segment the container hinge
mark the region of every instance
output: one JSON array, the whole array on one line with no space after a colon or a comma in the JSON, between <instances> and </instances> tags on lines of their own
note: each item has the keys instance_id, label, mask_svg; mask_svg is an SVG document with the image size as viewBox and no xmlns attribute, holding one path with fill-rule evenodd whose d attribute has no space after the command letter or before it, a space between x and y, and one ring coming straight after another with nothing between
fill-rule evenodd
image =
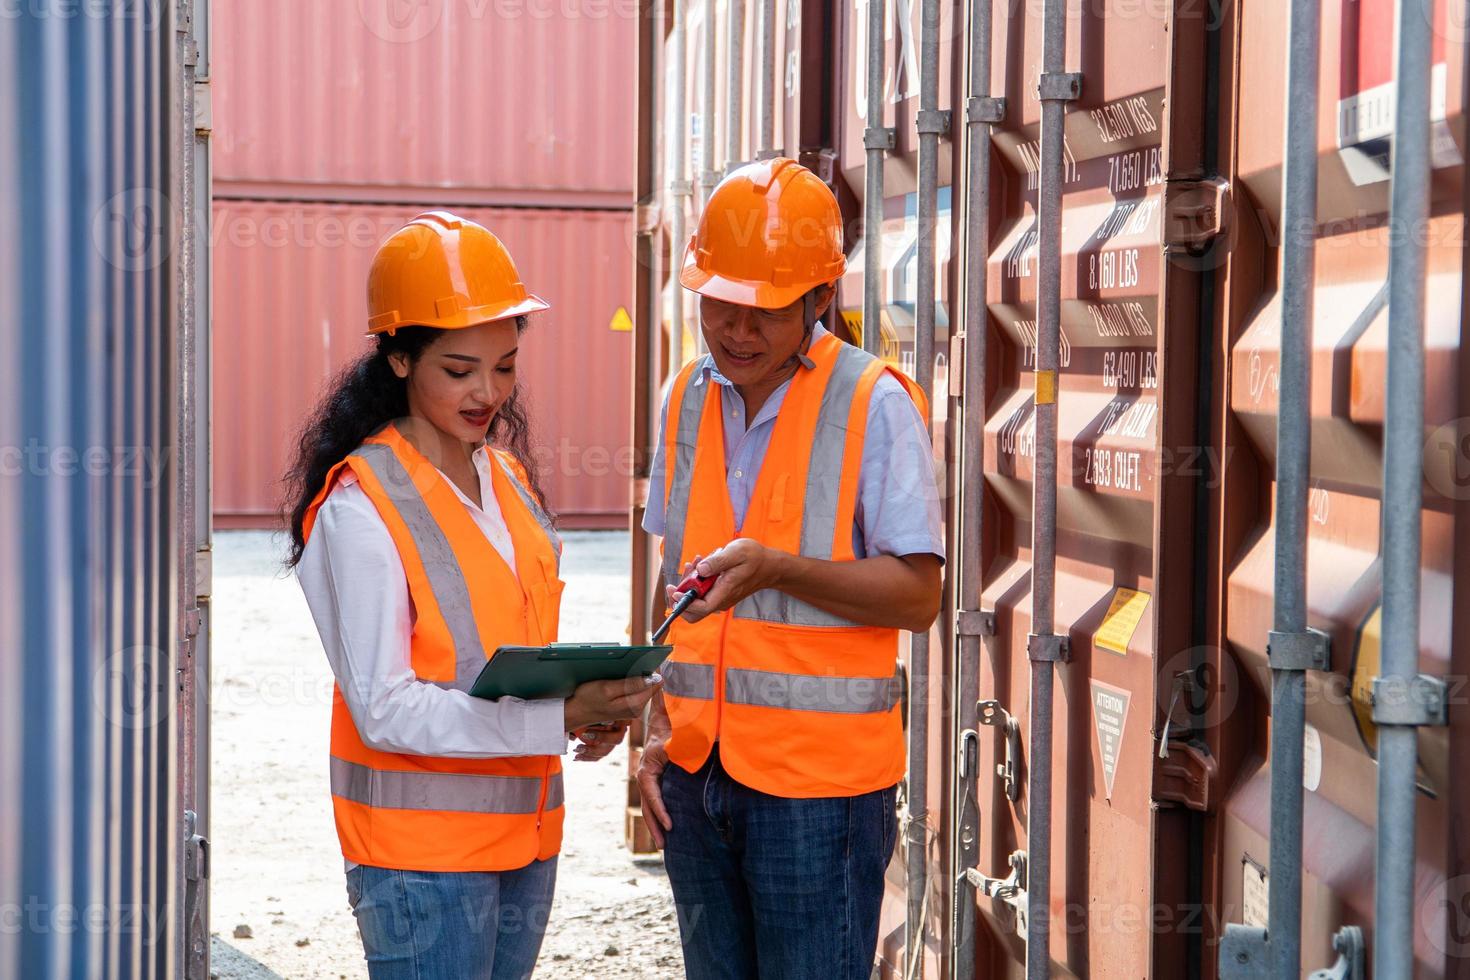
<instances>
[{"instance_id":1,"label":"container hinge","mask_svg":"<svg viewBox=\"0 0 1470 980\"><path fill-rule=\"evenodd\" d=\"M998 97L973 97L966 100L966 120L969 125L986 124L1001 124L1004 120L1006 109L1006 99Z\"/></svg>"},{"instance_id":2,"label":"container hinge","mask_svg":"<svg viewBox=\"0 0 1470 980\"><path fill-rule=\"evenodd\" d=\"M1027 649L1030 661L1043 662L1064 663L1070 659L1068 637L1055 634L1039 634L1033 633L1028 635Z\"/></svg>"},{"instance_id":3,"label":"container hinge","mask_svg":"<svg viewBox=\"0 0 1470 980\"><path fill-rule=\"evenodd\" d=\"M1013 916L1016 934L1024 940L1027 936L1027 852L1018 849L1009 856L1010 873L1003 879L988 877L976 868L968 868L962 876L980 894L995 900Z\"/></svg>"},{"instance_id":4,"label":"container hinge","mask_svg":"<svg viewBox=\"0 0 1470 980\"><path fill-rule=\"evenodd\" d=\"M1154 762L1153 798L1156 803L1181 805L1195 811L1210 812L1213 801L1212 788L1218 772L1217 762L1206 746L1192 739L1160 739L1160 746Z\"/></svg>"},{"instance_id":5,"label":"container hinge","mask_svg":"<svg viewBox=\"0 0 1470 980\"><path fill-rule=\"evenodd\" d=\"M207 599L212 593L212 573L213 569L212 548L206 547L195 551L195 574L194 583L196 598Z\"/></svg>"},{"instance_id":6,"label":"container hinge","mask_svg":"<svg viewBox=\"0 0 1470 980\"><path fill-rule=\"evenodd\" d=\"M871 126L864 129L863 142L864 148L868 150L876 149L889 151L893 150L896 144L896 130L892 127L875 127Z\"/></svg>"},{"instance_id":7,"label":"container hinge","mask_svg":"<svg viewBox=\"0 0 1470 980\"><path fill-rule=\"evenodd\" d=\"M1314 971L1309 975L1308 980L1363 980L1365 969L1365 945L1361 929L1357 926L1347 925L1338 930L1333 937L1333 949L1340 954L1337 961L1330 967Z\"/></svg>"},{"instance_id":8,"label":"container hinge","mask_svg":"<svg viewBox=\"0 0 1470 980\"><path fill-rule=\"evenodd\" d=\"M1226 218L1229 208L1229 183L1222 178L1168 180L1165 189L1163 240L1166 248L1183 250L1197 253L1206 251L1218 237L1226 231Z\"/></svg>"},{"instance_id":9,"label":"container hinge","mask_svg":"<svg viewBox=\"0 0 1470 980\"><path fill-rule=\"evenodd\" d=\"M952 124L952 110L919 110L916 115L915 120L916 131L922 135L932 135L945 136L949 134Z\"/></svg>"},{"instance_id":10,"label":"container hinge","mask_svg":"<svg viewBox=\"0 0 1470 980\"><path fill-rule=\"evenodd\" d=\"M212 104L211 87L209 83L196 81L193 88L194 94L194 125L196 137L208 137L212 132Z\"/></svg>"},{"instance_id":11,"label":"container hinge","mask_svg":"<svg viewBox=\"0 0 1470 980\"><path fill-rule=\"evenodd\" d=\"M994 611L978 610L962 610L958 613L956 621L958 636L996 636L996 623Z\"/></svg>"},{"instance_id":12,"label":"container hinge","mask_svg":"<svg viewBox=\"0 0 1470 980\"><path fill-rule=\"evenodd\" d=\"M1329 670L1331 665L1330 637L1320 630L1309 627L1300 632L1269 631L1267 647L1268 661L1271 670L1323 671Z\"/></svg>"},{"instance_id":13,"label":"container hinge","mask_svg":"<svg viewBox=\"0 0 1470 980\"><path fill-rule=\"evenodd\" d=\"M198 825L197 813L192 810L184 810L185 851L183 864L186 881L208 880L209 876L208 849L208 842L205 837L197 833Z\"/></svg>"},{"instance_id":14,"label":"container hinge","mask_svg":"<svg viewBox=\"0 0 1470 980\"><path fill-rule=\"evenodd\" d=\"M828 147L802 149L798 155L798 162L817 175L823 182L832 187L836 178L838 155L835 149Z\"/></svg>"},{"instance_id":15,"label":"container hinge","mask_svg":"<svg viewBox=\"0 0 1470 980\"><path fill-rule=\"evenodd\" d=\"M996 776L1002 780L1005 794L1012 803L1018 801L1021 786L1018 773L1021 745L1018 723L997 700L984 700L976 703L976 714L980 725L999 728L1004 739L1004 761L996 765Z\"/></svg>"},{"instance_id":16,"label":"container hinge","mask_svg":"<svg viewBox=\"0 0 1470 980\"><path fill-rule=\"evenodd\" d=\"M783 148L772 148L758 151L755 158L757 161L761 161L780 158L786 155Z\"/></svg>"},{"instance_id":17,"label":"container hinge","mask_svg":"<svg viewBox=\"0 0 1470 980\"><path fill-rule=\"evenodd\" d=\"M1082 76L1081 72L1043 72L1040 77L1038 85L1038 96L1041 101L1075 101L1080 95Z\"/></svg>"},{"instance_id":18,"label":"container hinge","mask_svg":"<svg viewBox=\"0 0 1470 980\"><path fill-rule=\"evenodd\" d=\"M1372 720L1378 726L1441 727L1448 725L1448 694L1445 680L1432 675L1420 674L1412 677L1391 676L1378 676L1373 679L1372 694Z\"/></svg>"},{"instance_id":19,"label":"container hinge","mask_svg":"<svg viewBox=\"0 0 1470 980\"><path fill-rule=\"evenodd\" d=\"M662 219L662 213L658 202L646 200L636 204L634 215L636 235L653 235L659 227Z\"/></svg>"}]
</instances>

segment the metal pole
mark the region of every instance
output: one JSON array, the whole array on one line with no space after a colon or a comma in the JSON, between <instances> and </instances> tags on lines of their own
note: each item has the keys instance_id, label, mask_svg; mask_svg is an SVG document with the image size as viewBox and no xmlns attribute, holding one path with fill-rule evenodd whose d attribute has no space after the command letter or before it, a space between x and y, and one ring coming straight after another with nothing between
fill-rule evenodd
<instances>
[{"instance_id":1,"label":"metal pole","mask_svg":"<svg viewBox=\"0 0 1470 980\"><path fill-rule=\"evenodd\" d=\"M1042 74L1038 85L1042 105L1039 188L1037 208L1038 242L1038 332L1034 386L1035 452L1032 517L1032 633L1027 644L1031 668L1027 849L1028 853L1026 980L1045 980L1050 974L1050 920L1052 769L1054 664L1065 657L1065 641L1054 633L1057 458L1057 399L1059 361L1062 219L1061 200L1064 160L1064 119L1067 101L1077 96L1081 76L1065 74L1066 0L1043 0Z\"/></svg>"},{"instance_id":2,"label":"metal pole","mask_svg":"<svg viewBox=\"0 0 1470 980\"><path fill-rule=\"evenodd\" d=\"M775 145L774 122L777 85L775 67L775 21L776 17L775 0L762 0L760 11L761 20L759 40L760 48L759 142L757 159L766 159L780 155Z\"/></svg>"},{"instance_id":3,"label":"metal pole","mask_svg":"<svg viewBox=\"0 0 1470 980\"><path fill-rule=\"evenodd\" d=\"M721 172L717 164L714 129L715 121L717 33L716 0L705 0L702 46L703 62L702 66L701 131L701 169L698 176L699 190L698 204L701 211L711 192L720 179Z\"/></svg>"},{"instance_id":4,"label":"metal pole","mask_svg":"<svg viewBox=\"0 0 1470 980\"><path fill-rule=\"evenodd\" d=\"M723 172L728 173L743 161L743 110L744 106L743 71L743 59L745 36L745 15L744 0L729 0L729 32L727 38L727 101L726 136L727 140Z\"/></svg>"},{"instance_id":5,"label":"metal pole","mask_svg":"<svg viewBox=\"0 0 1470 980\"><path fill-rule=\"evenodd\" d=\"M1286 638L1306 636L1306 527L1310 464L1309 396L1311 380L1310 347L1313 312L1316 228L1319 0L1291 0L1288 47L1288 83L1283 183L1282 314L1276 469L1275 605L1272 667L1270 891L1268 902L1268 959L1271 977L1300 980L1300 956L1305 663L1280 653Z\"/></svg>"},{"instance_id":6,"label":"metal pole","mask_svg":"<svg viewBox=\"0 0 1470 980\"><path fill-rule=\"evenodd\" d=\"M677 271L686 241L685 210L690 193L690 184L686 168L687 150L687 115L685 102L687 39L685 19L687 0L670 0L672 7L672 22L670 36L669 92L671 125L669 144L669 176L670 208L669 217L671 266ZM676 276L671 276L670 343L669 370L671 375L683 365L684 295Z\"/></svg>"},{"instance_id":7,"label":"metal pole","mask_svg":"<svg viewBox=\"0 0 1470 980\"><path fill-rule=\"evenodd\" d=\"M1422 0L1401 0L1397 9L1396 104L1391 159L1391 194L1386 414L1384 435L1382 676L1375 680L1375 720L1380 717L1379 705L1396 699L1378 696L1397 689L1402 697L1418 682L1422 487L1425 378L1423 317L1426 267L1423 233L1429 219L1431 4ZM1379 727L1374 969L1375 980L1411 980L1413 975L1414 875L1417 745L1417 726L1428 719L1384 719Z\"/></svg>"},{"instance_id":8,"label":"metal pole","mask_svg":"<svg viewBox=\"0 0 1470 980\"><path fill-rule=\"evenodd\" d=\"M918 137L917 239L918 259L916 290L915 363L916 379L932 404L936 310L936 245L939 137L948 129L944 114L938 110L939 0L923 0L921 7L920 59L920 108L915 120ZM929 694L930 634L926 631L911 635L910 660L908 803L906 870L907 898L907 951L910 958L910 975L923 954L927 886Z\"/></svg>"},{"instance_id":9,"label":"metal pole","mask_svg":"<svg viewBox=\"0 0 1470 980\"><path fill-rule=\"evenodd\" d=\"M864 136L866 154L864 216L864 287L862 336L864 350L875 355L881 350L881 304L880 277L882 273L882 227L884 188L884 153L894 147L894 131L884 126L884 22L887 0L867 0L867 31L866 126Z\"/></svg>"},{"instance_id":10,"label":"metal pole","mask_svg":"<svg viewBox=\"0 0 1470 980\"><path fill-rule=\"evenodd\" d=\"M958 595L959 654L956 717L968 720L959 742L958 859L961 871L956 881L954 980L973 980L975 972L976 899L964 871L977 866L979 857L977 760L968 754L978 719L973 716L978 699L981 646L982 536L986 357L988 333L988 292L986 268L989 252L990 127L1003 119L1003 102L990 98L992 0L969 0L969 64L966 132L965 223L963 229L965 281L963 366L950 365L963 371L963 412L961 446L960 554Z\"/></svg>"}]
</instances>

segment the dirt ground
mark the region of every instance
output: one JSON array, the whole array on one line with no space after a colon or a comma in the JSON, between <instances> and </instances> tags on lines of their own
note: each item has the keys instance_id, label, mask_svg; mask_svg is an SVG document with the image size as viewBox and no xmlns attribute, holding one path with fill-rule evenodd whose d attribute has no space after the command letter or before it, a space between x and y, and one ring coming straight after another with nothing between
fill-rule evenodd
<instances>
[{"instance_id":1,"label":"dirt ground","mask_svg":"<svg viewBox=\"0 0 1470 980\"><path fill-rule=\"evenodd\" d=\"M327 779L328 735L332 680L307 608L294 578L281 572L282 538L266 532L217 532L214 564L211 871L212 973L222 978L366 978L361 946L346 898L341 859L332 822ZM682 976L677 927L661 861L634 860L623 845L626 752L621 749L599 764L567 764L566 784L568 815L554 906L536 978L673 978ZM566 534L562 640L622 640L626 637L628 537L620 532Z\"/></svg>"}]
</instances>

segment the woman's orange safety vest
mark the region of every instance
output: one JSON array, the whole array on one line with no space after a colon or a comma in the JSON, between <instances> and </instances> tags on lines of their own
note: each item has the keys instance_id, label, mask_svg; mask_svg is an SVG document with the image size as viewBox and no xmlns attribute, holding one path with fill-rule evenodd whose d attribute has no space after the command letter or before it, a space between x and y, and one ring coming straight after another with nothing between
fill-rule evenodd
<instances>
[{"instance_id":1,"label":"woman's orange safety vest","mask_svg":"<svg viewBox=\"0 0 1470 980\"><path fill-rule=\"evenodd\" d=\"M777 590L762 590L728 610L692 624L679 619L669 633L675 650L663 669L665 703L673 731L667 746L669 759L691 773L701 768L718 738L722 765L738 782L765 793L792 798L851 796L889 787L900 779L905 769L897 629L858 625ZM811 367L798 368L781 406L743 525L737 532L727 488L722 403L715 381L691 382L713 364L708 354L685 367L671 389L666 427L666 529L663 573L675 585L685 563L742 536L778 550L822 560L854 561L853 529L869 404L875 384L888 365L827 333L807 351ZM903 374L893 372L921 408L927 403L921 390Z\"/></svg>"},{"instance_id":2,"label":"woman's orange safety vest","mask_svg":"<svg viewBox=\"0 0 1470 980\"><path fill-rule=\"evenodd\" d=\"M411 666L418 680L467 692L486 661L501 645L539 645L556 641L562 583L558 577L560 541L529 487L523 470L510 454L491 449L493 489L514 543L515 574L487 540L445 477L391 425L368 439L333 470L305 515L303 531L309 538L317 512L343 467L349 467L385 522L402 559L415 616L411 638ZM445 871L495 871L516 869L559 853L564 810L560 758L553 756L487 759L446 758L378 751L364 745L340 692L335 688L331 730L330 781L337 828L344 856L352 862L398 870Z\"/></svg>"}]
</instances>

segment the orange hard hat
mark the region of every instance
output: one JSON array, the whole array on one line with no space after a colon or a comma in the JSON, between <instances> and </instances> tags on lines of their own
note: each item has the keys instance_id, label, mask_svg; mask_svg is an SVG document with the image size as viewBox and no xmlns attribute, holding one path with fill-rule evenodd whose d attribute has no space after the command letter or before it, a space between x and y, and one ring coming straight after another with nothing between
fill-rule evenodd
<instances>
[{"instance_id":1,"label":"orange hard hat","mask_svg":"<svg viewBox=\"0 0 1470 980\"><path fill-rule=\"evenodd\" d=\"M812 289L839 279L845 268L842 221L838 203L831 190L811 171L788 158L775 158L747 164L734 170L713 190L687 248L679 278L680 284L702 295L737 304L772 309L786 307Z\"/></svg>"},{"instance_id":2,"label":"orange hard hat","mask_svg":"<svg viewBox=\"0 0 1470 980\"><path fill-rule=\"evenodd\" d=\"M430 211L417 216L383 242L374 257L368 277L368 333L394 332L399 327L414 325L455 329L548 309L550 305L524 288L510 254L498 238L483 226L447 211Z\"/></svg>"}]
</instances>

